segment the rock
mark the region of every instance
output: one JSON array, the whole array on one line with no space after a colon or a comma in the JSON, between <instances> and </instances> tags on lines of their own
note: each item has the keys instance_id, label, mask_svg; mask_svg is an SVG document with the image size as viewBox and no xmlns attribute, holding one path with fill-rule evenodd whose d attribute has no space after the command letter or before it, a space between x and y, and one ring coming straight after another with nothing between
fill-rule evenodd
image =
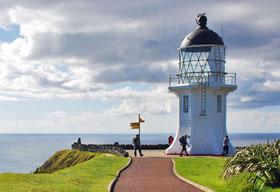
<instances>
[{"instance_id":1,"label":"rock","mask_svg":"<svg viewBox=\"0 0 280 192\"><path fill-rule=\"evenodd\" d=\"M72 149L83 151L95 152L104 153L110 153L125 157L128 157L129 154L122 148L115 145L95 145L91 144L87 145L83 144L79 144L76 142L75 141L72 145Z\"/></svg>"}]
</instances>

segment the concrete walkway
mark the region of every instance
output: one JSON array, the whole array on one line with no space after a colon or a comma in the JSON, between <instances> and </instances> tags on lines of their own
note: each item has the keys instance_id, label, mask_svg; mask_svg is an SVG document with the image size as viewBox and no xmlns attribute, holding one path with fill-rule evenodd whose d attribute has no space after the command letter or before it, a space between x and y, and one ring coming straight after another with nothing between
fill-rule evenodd
<instances>
[{"instance_id":1,"label":"concrete walkway","mask_svg":"<svg viewBox=\"0 0 280 192\"><path fill-rule=\"evenodd\" d=\"M116 184L114 188L114 192L202 192L198 189L189 184L188 184L181 180L176 177L173 171L173 166L171 158L151 157L139 157L133 159L132 163L125 171L121 173L120 177Z\"/></svg>"},{"instance_id":2,"label":"concrete walkway","mask_svg":"<svg viewBox=\"0 0 280 192\"><path fill-rule=\"evenodd\" d=\"M161 157L170 158L179 157L179 155L167 155L165 154L165 150L142 150L142 152L144 155L144 157ZM129 154L129 156L134 157L134 150L126 150Z\"/></svg>"}]
</instances>

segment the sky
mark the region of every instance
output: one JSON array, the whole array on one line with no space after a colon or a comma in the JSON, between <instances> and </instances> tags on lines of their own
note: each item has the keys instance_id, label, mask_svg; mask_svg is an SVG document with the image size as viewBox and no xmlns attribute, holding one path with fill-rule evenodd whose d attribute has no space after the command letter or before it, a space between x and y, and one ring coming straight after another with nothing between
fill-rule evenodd
<instances>
[{"instance_id":1,"label":"sky","mask_svg":"<svg viewBox=\"0 0 280 192\"><path fill-rule=\"evenodd\" d=\"M177 127L178 113L178 101L175 95L168 92L168 76L177 72L178 58L177 49L185 36L196 28L195 18L198 13L206 13L209 28L222 35L227 48L226 61L226 71L237 73L238 90L228 95L227 127L229 132L280 132L280 41L279 12L280 2L276 0L260 1L212 1L160 0L154 1L146 0L136 1L122 0L118 1L108 0L104 1L86 0L2 0L0 4L0 133L134 133L129 127L129 122L136 121L139 112L146 121L141 128L144 133L174 133Z\"/></svg>"}]
</instances>

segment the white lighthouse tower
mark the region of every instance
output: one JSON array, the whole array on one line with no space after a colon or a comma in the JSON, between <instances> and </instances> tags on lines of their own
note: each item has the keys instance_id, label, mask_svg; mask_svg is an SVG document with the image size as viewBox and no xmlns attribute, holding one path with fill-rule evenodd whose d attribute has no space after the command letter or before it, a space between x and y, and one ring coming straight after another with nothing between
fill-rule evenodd
<instances>
[{"instance_id":1,"label":"white lighthouse tower","mask_svg":"<svg viewBox=\"0 0 280 192\"><path fill-rule=\"evenodd\" d=\"M186 134L190 136L189 139L190 148L188 150L190 154L203 154L220 155L223 151L223 138L227 135L226 124L226 110L227 94L237 89L236 80L236 74L225 72L225 52L226 48L221 37L213 31L207 28L207 19L205 14L199 14L196 19L197 24L199 25L197 29L187 35L182 42L179 48L179 65L177 74L170 77L168 91L175 93L179 100L179 116L178 129L173 142L170 147L166 150L166 154L180 154L181 148L179 138ZM234 148L230 143L229 148L229 153L234 153Z\"/></svg>"}]
</instances>

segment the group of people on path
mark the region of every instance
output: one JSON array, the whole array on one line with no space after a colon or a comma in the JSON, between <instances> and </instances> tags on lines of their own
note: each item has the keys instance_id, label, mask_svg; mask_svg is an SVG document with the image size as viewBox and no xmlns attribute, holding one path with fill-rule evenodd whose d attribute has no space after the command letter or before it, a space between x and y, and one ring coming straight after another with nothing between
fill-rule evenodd
<instances>
[{"instance_id":1,"label":"group of people on path","mask_svg":"<svg viewBox=\"0 0 280 192\"><path fill-rule=\"evenodd\" d=\"M188 156L187 147L187 146L190 147L190 146L187 140L190 137L187 134L182 136L179 139L180 144L182 147L182 149L180 153L180 156L183 156L184 151L185 153L185 155ZM140 135L138 133L133 139L134 151L134 155L136 158L137 154L137 150L139 151L139 155L142 156L143 156L141 149ZM228 135L226 135L223 141L223 155L226 156L228 155L229 145L229 139ZM169 145L171 145L174 140L175 139L171 136L169 136L168 141Z\"/></svg>"},{"instance_id":2,"label":"group of people on path","mask_svg":"<svg viewBox=\"0 0 280 192\"><path fill-rule=\"evenodd\" d=\"M180 155L181 157L184 151L187 157L188 155L186 146L190 147L190 146L187 141L188 140L186 139L190 137L187 135L183 135L185 136L180 137L179 141L181 146L182 146L182 149ZM226 156L228 155L229 145L229 138L227 134L223 140L223 155Z\"/></svg>"}]
</instances>

